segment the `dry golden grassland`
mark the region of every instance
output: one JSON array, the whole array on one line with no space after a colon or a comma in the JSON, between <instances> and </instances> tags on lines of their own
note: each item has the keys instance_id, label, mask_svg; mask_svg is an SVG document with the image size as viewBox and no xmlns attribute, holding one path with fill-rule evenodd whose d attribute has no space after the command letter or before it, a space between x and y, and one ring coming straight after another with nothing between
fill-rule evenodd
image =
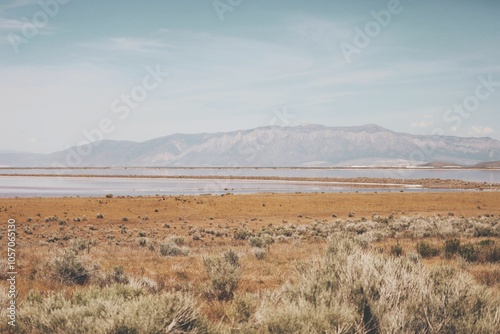
<instances>
[{"instance_id":1,"label":"dry golden grassland","mask_svg":"<svg viewBox=\"0 0 500 334\"><path fill-rule=\"evenodd\" d=\"M0 331L26 333L390 333L494 333L500 325L500 194L494 192L405 193L390 193L211 195L134 197L1 199L0 204L0 221L15 219L17 232L17 325L14 330L7 325L5 306L1 311ZM7 302L6 259L0 259L2 306ZM6 245L6 228L2 227L1 241Z\"/></svg>"}]
</instances>

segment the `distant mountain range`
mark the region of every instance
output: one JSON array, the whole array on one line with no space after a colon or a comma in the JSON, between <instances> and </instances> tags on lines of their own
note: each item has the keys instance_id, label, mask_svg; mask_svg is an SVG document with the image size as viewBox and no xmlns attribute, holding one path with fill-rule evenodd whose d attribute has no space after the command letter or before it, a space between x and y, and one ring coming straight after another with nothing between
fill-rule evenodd
<instances>
[{"instance_id":1,"label":"distant mountain range","mask_svg":"<svg viewBox=\"0 0 500 334\"><path fill-rule=\"evenodd\" d=\"M5 166L30 167L63 167L163 166L180 167L208 166L215 167L303 167L326 166L394 166L423 165L433 163L470 166L480 163L486 166L497 166L500 159L500 142L491 138L467 138L448 136L415 135L395 132L376 125L368 125L352 127L329 127L318 125L303 125L291 127L270 126L224 133L174 134L142 142L104 140L80 147L73 147L66 150L48 154L37 154L13 152L0 152L0 165Z\"/></svg>"}]
</instances>

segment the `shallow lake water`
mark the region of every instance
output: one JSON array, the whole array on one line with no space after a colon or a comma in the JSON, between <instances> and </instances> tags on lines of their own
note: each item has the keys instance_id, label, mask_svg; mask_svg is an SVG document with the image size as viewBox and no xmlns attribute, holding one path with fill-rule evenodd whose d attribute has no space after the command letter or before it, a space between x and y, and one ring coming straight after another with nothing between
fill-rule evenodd
<instances>
[{"instance_id":1,"label":"shallow lake water","mask_svg":"<svg viewBox=\"0 0 500 334\"><path fill-rule=\"evenodd\" d=\"M142 176L154 175L159 176L163 175L168 176L189 176L196 175L207 176L211 175L218 176L270 176L293 177L340 177L344 178L357 177L388 178L399 178L416 179L425 178L458 179L466 181L477 182L500 183L500 169L460 169L394 168L389 169L365 168L247 168L182 168L162 167L142 168L118 167L116 168L86 168L64 169L42 168L33 169L13 168L0 168L0 175L5 174L29 174L76 175L80 174L93 175Z\"/></svg>"},{"instance_id":2,"label":"shallow lake water","mask_svg":"<svg viewBox=\"0 0 500 334\"><path fill-rule=\"evenodd\" d=\"M500 170L475 170L453 169L440 170L422 169L368 169L264 168L123 168L47 169L4 169L0 169L0 197L25 197L102 196L108 193L118 196L202 194L277 192L374 192L401 191L400 187L388 188L353 188L344 184L298 181L260 180L244 180L178 179L143 178L139 176L157 175L184 176L200 175L207 176L270 176L293 177L337 177L348 178L353 177L406 178L411 185L411 179L426 178L457 179L477 182L500 183ZM65 175L65 177L49 176L5 176L5 174L36 174ZM70 175L114 175L118 177L71 177ZM404 191L419 192L431 190L408 187ZM119 176L138 176L133 178Z\"/></svg>"}]
</instances>

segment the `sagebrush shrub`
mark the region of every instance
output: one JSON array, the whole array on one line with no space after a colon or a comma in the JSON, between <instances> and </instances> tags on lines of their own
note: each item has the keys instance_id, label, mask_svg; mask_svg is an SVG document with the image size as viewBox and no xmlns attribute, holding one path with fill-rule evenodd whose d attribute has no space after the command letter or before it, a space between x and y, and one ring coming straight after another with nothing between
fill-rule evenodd
<instances>
[{"instance_id":1,"label":"sagebrush shrub","mask_svg":"<svg viewBox=\"0 0 500 334\"><path fill-rule=\"evenodd\" d=\"M145 247L147 245L148 239L146 238L140 237L142 238L138 238L137 240L137 244L141 247Z\"/></svg>"},{"instance_id":2,"label":"sagebrush shrub","mask_svg":"<svg viewBox=\"0 0 500 334\"><path fill-rule=\"evenodd\" d=\"M98 242L94 239L90 239L79 238L75 239L72 239L70 243L72 251L73 251L77 256L80 251L87 251L87 253L90 253L91 247L96 245L97 243Z\"/></svg>"},{"instance_id":3,"label":"sagebrush shrub","mask_svg":"<svg viewBox=\"0 0 500 334\"><path fill-rule=\"evenodd\" d=\"M159 245L159 249L160 255L165 256L186 256L189 254L189 250L185 247L184 246L180 247L173 243L169 242L165 243L160 243Z\"/></svg>"},{"instance_id":4,"label":"sagebrush shrub","mask_svg":"<svg viewBox=\"0 0 500 334\"><path fill-rule=\"evenodd\" d=\"M398 257L402 255L403 255L403 248L399 243L395 245L392 245L390 251L390 252L393 256L397 256Z\"/></svg>"},{"instance_id":5,"label":"sagebrush shrub","mask_svg":"<svg viewBox=\"0 0 500 334\"><path fill-rule=\"evenodd\" d=\"M460 242L458 239L454 238L455 239L446 240L445 243L445 256L448 258L452 257L454 255L459 253L460 249Z\"/></svg>"},{"instance_id":6,"label":"sagebrush shrub","mask_svg":"<svg viewBox=\"0 0 500 334\"><path fill-rule=\"evenodd\" d=\"M114 266L113 269L112 278L116 283L120 283L124 284L128 283L129 280L127 276L123 267L124 266Z\"/></svg>"},{"instance_id":7,"label":"sagebrush shrub","mask_svg":"<svg viewBox=\"0 0 500 334\"><path fill-rule=\"evenodd\" d=\"M183 246L185 244L185 240L184 237L178 236L172 236L171 238L170 236L170 241L177 245L178 246Z\"/></svg>"},{"instance_id":8,"label":"sagebrush shrub","mask_svg":"<svg viewBox=\"0 0 500 334\"><path fill-rule=\"evenodd\" d=\"M262 260L265 259L266 255L266 251L264 249L260 248L255 248L251 250L254 255L258 260Z\"/></svg>"},{"instance_id":9,"label":"sagebrush shrub","mask_svg":"<svg viewBox=\"0 0 500 334\"><path fill-rule=\"evenodd\" d=\"M413 262L404 257L389 257L371 252L352 240L343 238L331 240L326 256L316 260L310 261L299 267L300 277L295 283L287 285L281 292L266 296L255 313L258 317L253 327L256 332L269 333L478 333L496 333L499 325L498 310L500 306L500 298L474 282L469 275L457 269L441 266L428 270L419 262Z\"/></svg>"},{"instance_id":10,"label":"sagebrush shrub","mask_svg":"<svg viewBox=\"0 0 500 334\"><path fill-rule=\"evenodd\" d=\"M53 263L54 273L55 278L62 283L67 284L77 284L82 285L88 282L91 276L89 271L86 267L82 261L80 261L74 253L70 251L67 251L57 257L56 257Z\"/></svg>"},{"instance_id":11,"label":"sagebrush shrub","mask_svg":"<svg viewBox=\"0 0 500 334\"><path fill-rule=\"evenodd\" d=\"M235 240L245 240L249 238L252 234L251 232L245 229L240 229L236 231L235 231L233 236Z\"/></svg>"},{"instance_id":12,"label":"sagebrush shrub","mask_svg":"<svg viewBox=\"0 0 500 334\"><path fill-rule=\"evenodd\" d=\"M237 268L240 266L239 259L239 257L236 252L231 249L224 252L224 255L223 255L226 261L234 267Z\"/></svg>"},{"instance_id":13,"label":"sagebrush shrub","mask_svg":"<svg viewBox=\"0 0 500 334\"><path fill-rule=\"evenodd\" d=\"M428 258L437 256L441 253L439 249L424 241L420 241L422 242L417 243L416 249L419 254L420 255L424 258Z\"/></svg>"},{"instance_id":14,"label":"sagebrush shrub","mask_svg":"<svg viewBox=\"0 0 500 334\"><path fill-rule=\"evenodd\" d=\"M266 243L266 242L263 238L259 237L250 237L248 240L251 247L254 247L261 248L265 247Z\"/></svg>"},{"instance_id":15,"label":"sagebrush shrub","mask_svg":"<svg viewBox=\"0 0 500 334\"><path fill-rule=\"evenodd\" d=\"M460 256L464 259L469 262L473 262L477 261L478 257L478 253L475 246L471 243L468 243L461 246L459 252Z\"/></svg>"},{"instance_id":16,"label":"sagebrush shrub","mask_svg":"<svg viewBox=\"0 0 500 334\"><path fill-rule=\"evenodd\" d=\"M477 262L489 262L494 263L500 261L500 246L495 245L495 240L487 239L479 242L476 247L477 255Z\"/></svg>"},{"instance_id":17,"label":"sagebrush shrub","mask_svg":"<svg viewBox=\"0 0 500 334\"><path fill-rule=\"evenodd\" d=\"M494 263L496 262L500 262L500 246L492 245L493 246L486 247L482 252L484 255L485 261Z\"/></svg>"},{"instance_id":18,"label":"sagebrush shrub","mask_svg":"<svg viewBox=\"0 0 500 334\"><path fill-rule=\"evenodd\" d=\"M231 304L228 308L226 313L230 321L234 323L239 324L247 323L252 320L258 308L259 302L259 297L251 294L236 294Z\"/></svg>"},{"instance_id":19,"label":"sagebrush shrub","mask_svg":"<svg viewBox=\"0 0 500 334\"><path fill-rule=\"evenodd\" d=\"M210 280L209 296L216 298L219 300L229 300L233 298L235 290L237 289L240 279L239 264L227 258L223 255L216 257L203 257L203 263Z\"/></svg>"},{"instance_id":20,"label":"sagebrush shrub","mask_svg":"<svg viewBox=\"0 0 500 334\"><path fill-rule=\"evenodd\" d=\"M67 297L62 293L52 295L42 298L31 298L23 305L18 317L18 332L23 333L43 334L56 333L90 333L97 334L120 333L194 333L207 332L200 319L194 300L189 295L180 293L166 293L154 294L146 293L142 290L122 285L114 285L103 289L94 287L73 293L72 297Z\"/></svg>"}]
</instances>

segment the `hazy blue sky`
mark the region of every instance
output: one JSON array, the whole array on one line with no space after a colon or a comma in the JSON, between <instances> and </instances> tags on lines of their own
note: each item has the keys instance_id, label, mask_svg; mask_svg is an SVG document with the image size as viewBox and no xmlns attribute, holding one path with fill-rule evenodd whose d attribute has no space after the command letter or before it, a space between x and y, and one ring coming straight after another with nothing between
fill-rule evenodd
<instances>
[{"instance_id":1,"label":"hazy blue sky","mask_svg":"<svg viewBox=\"0 0 500 334\"><path fill-rule=\"evenodd\" d=\"M0 86L2 117L0 124L0 150L8 149L46 153L75 145L85 140L85 130L95 140L101 137L96 129L100 128L104 138L141 141L177 132L188 133L226 131L270 125L298 125L302 123L317 123L330 126L347 126L375 123L395 131L430 135L436 131L459 136L489 136L500 140L500 0L402 0L398 1L290 0L161 0L138 1L109 0L0 0Z\"/></svg>"}]
</instances>

